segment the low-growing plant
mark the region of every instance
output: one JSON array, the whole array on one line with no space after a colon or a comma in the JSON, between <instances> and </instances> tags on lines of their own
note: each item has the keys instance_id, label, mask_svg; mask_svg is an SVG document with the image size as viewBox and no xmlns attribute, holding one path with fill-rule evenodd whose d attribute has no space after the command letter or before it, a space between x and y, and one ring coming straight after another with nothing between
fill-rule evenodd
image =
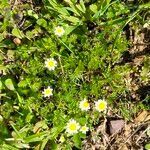
<instances>
[{"instance_id":1,"label":"low-growing plant","mask_svg":"<svg viewBox=\"0 0 150 150\"><path fill-rule=\"evenodd\" d=\"M123 3L117 0L113 1L107 0L103 2L95 1L86 1L80 0L79 2L72 0L60 2L53 0L44 0L44 5L38 10L32 8L33 6L29 4L23 4L19 7L13 6L6 1L1 2L0 13L4 19L0 23L0 31L2 31L2 35L0 39L1 44L0 49L1 52L0 57L0 72L1 76L0 83L0 139L0 147L5 150L10 149L16 150L19 149L45 149L46 146L50 149L61 149L68 150L74 147L81 149L83 141L98 122L100 118L105 118L111 106L121 100L123 102L127 100L126 95L130 92L126 82L126 76L134 69L131 64L127 63L123 65L120 65L123 58L123 53L128 50L129 43L126 38L125 34L121 32L123 27L133 19L139 11L130 15L130 9ZM140 80L145 83L148 81L147 73L148 67L146 59L141 73ZM121 106L120 110L126 119L130 118L125 111ZM150 4L144 4L138 7L140 11L147 8ZM10 13L6 12L10 9ZM16 19L19 14L20 16Z\"/></svg>"}]
</instances>

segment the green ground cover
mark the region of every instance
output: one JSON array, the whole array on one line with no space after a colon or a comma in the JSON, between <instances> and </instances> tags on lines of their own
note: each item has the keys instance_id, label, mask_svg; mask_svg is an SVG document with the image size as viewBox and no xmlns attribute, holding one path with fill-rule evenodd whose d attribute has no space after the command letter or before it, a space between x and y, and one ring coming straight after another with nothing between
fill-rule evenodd
<instances>
[{"instance_id":1,"label":"green ground cover","mask_svg":"<svg viewBox=\"0 0 150 150\"><path fill-rule=\"evenodd\" d=\"M13 0L15 1L0 0L0 93L0 146L2 150L8 150L29 149L42 150L46 149L53 150L57 150L83 149L83 140L88 138L100 121L110 116L110 112L118 114L126 121L131 121L135 115L142 110L149 110L149 103L150 97L147 89L141 97L134 94L143 86L149 88L150 74L149 70L150 60L149 55L144 55L141 65L136 65L130 61L130 55L126 55L132 46L132 42L127 35L128 30L127 27L130 26L135 30L143 28L150 28L149 13L150 3L142 1L132 2L116 0L106 0L102 1L92 0L42 0L29 1L23 0ZM137 85L133 87L131 81L136 81ZM132 76L134 73L138 73L138 77Z\"/></svg>"}]
</instances>

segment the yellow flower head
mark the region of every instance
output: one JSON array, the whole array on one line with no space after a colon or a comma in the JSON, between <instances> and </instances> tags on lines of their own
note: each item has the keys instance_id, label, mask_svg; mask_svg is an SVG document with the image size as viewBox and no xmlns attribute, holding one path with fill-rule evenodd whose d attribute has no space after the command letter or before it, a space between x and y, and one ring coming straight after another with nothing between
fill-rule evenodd
<instances>
[{"instance_id":1,"label":"yellow flower head","mask_svg":"<svg viewBox=\"0 0 150 150\"><path fill-rule=\"evenodd\" d=\"M107 102L103 100L97 100L99 101L95 102L95 107L97 111L102 112L100 111L105 111L107 108Z\"/></svg>"},{"instance_id":2,"label":"yellow flower head","mask_svg":"<svg viewBox=\"0 0 150 150\"><path fill-rule=\"evenodd\" d=\"M81 127L80 131L85 134L86 134L86 132L90 129L85 125Z\"/></svg>"},{"instance_id":3,"label":"yellow flower head","mask_svg":"<svg viewBox=\"0 0 150 150\"><path fill-rule=\"evenodd\" d=\"M90 109L90 105L86 99L85 99L81 101L79 105L79 108L83 111L88 111Z\"/></svg>"},{"instance_id":4,"label":"yellow flower head","mask_svg":"<svg viewBox=\"0 0 150 150\"><path fill-rule=\"evenodd\" d=\"M57 67L57 62L53 59L55 58L50 58L46 60L45 63L45 67L49 69L50 71L55 69L56 65Z\"/></svg>"},{"instance_id":5,"label":"yellow flower head","mask_svg":"<svg viewBox=\"0 0 150 150\"><path fill-rule=\"evenodd\" d=\"M42 92L44 96L45 97L49 97L53 95L52 91L54 90L52 89L49 85L47 89L43 89L45 90Z\"/></svg>"},{"instance_id":6,"label":"yellow flower head","mask_svg":"<svg viewBox=\"0 0 150 150\"><path fill-rule=\"evenodd\" d=\"M77 123L74 119L70 119L68 123L67 124L66 128L66 132L72 135L73 134L79 133L78 132L78 131L80 127L79 123Z\"/></svg>"},{"instance_id":7,"label":"yellow flower head","mask_svg":"<svg viewBox=\"0 0 150 150\"><path fill-rule=\"evenodd\" d=\"M54 32L56 36L61 37L63 34L64 36L65 31L63 27L59 26L57 26L56 28L55 26L55 31Z\"/></svg>"}]
</instances>

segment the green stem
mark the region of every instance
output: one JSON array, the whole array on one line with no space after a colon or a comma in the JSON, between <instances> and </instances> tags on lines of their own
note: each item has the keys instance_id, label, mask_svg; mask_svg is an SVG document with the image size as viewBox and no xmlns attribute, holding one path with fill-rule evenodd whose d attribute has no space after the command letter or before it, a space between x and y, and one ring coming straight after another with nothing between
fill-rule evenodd
<instances>
[{"instance_id":1,"label":"green stem","mask_svg":"<svg viewBox=\"0 0 150 150\"><path fill-rule=\"evenodd\" d=\"M58 39L69 51L74 54L74 52L62 41L59 37Z\"/></svg>"}]
</instances>

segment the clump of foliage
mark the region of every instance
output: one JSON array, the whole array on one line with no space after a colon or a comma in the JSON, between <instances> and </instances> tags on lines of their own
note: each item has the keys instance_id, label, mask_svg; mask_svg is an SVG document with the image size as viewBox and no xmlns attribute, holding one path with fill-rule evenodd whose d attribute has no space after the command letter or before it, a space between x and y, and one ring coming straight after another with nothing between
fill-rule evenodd
<instances>
[{"instance_id":1,"label":"clump of foliage","mask_svg":"<svg viewBox=\"0 0 150 150\"><path fill-rule=\"evenodd\" d=\"M81 1L72 0L68 1L44 0L42 4L38 1L33 2L36 4L25 3L21 2L16 5L9 4L7 0L0 1L0 29L1 33L0 38L1 45L0 46L0 71L1 75L0 84L0 118L0 148L5 149L36 148L42 150L47 146L51 149L62 149L67 150L73 147L82 148L82 140L86 138L86 134L79 132L70 136L66 131L66 127L69 120L73 118L82 126L86 125L92 131L95 125L99 122L99 118L107 117L107 112L111 106L120 107L113 105L119 101L123 102L131 100L126 97L130 92L126 83L126 77L134 68L128 63L121 65L123 53L128 49L129 43L122 29L143 10L147 10L149 4L142 4L131 13L130 7L124 3L118 0L114 1L109 0L101 1ZM95 102L101 99L105 100L108 106L106 112L98 112L95 108ZM50 70L45 66L45 60L52 58L58 63L54 69ZM80 102L86 97L91 108L86 111L82 111L79 106ZM145 61L141 74L140 80L145 83L148 79L145 73L148 69L147 61ZM56 35L55 30L58 26L63 27L65 33L60 37ZM43 92L48 87L53 89L50 97L44 97ZM121 113L129 120L130 116L126 115L125 108L120 108Z\"/></svg>"}]
</instances>

